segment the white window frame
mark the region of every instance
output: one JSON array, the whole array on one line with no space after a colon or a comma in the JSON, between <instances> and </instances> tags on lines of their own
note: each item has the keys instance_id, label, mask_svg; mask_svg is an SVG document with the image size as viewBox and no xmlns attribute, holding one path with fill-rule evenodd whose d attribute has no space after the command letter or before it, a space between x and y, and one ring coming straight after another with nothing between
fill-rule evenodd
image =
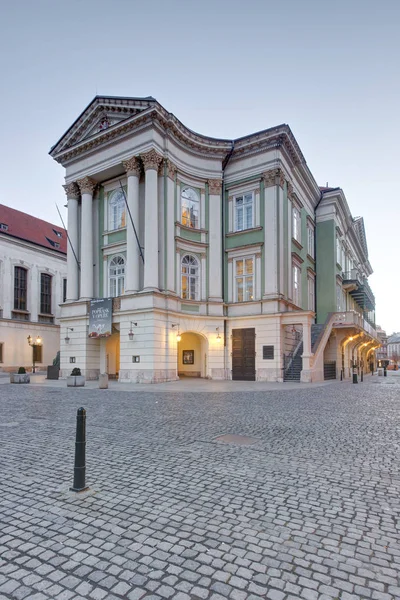
<instances>
[{"instance_id":1,"label":"white window frame","mask_svg":"<svg viewBox=\"0 0 400 600\"><path fill-rule=\"evenodd\" d=\"M118 297L124 295L125 285L125 278L126 260L125 256L119 254L109 256L108 273L108 281L109 297ZM122 259L123 263L123 273L121 274L112 275L111 272L112 267L114 267L113 262L118 259Z\"/></svg>"},{"instance_id":2,"label":"white window frame","mask_svg":"<svg viewBox=\"0 0 400 600\"><path fill-rule=\"evenodd\" d=\"M314 259L315 249L315 230L313 226L309 223L307 225L307 242L308 246L307 249L309 256Z\"/></svg>"},{"instance_id":3,"label":"white window frame","mask_svg":"<svg viewBox=\"0 0 400 600\"><path fill-rule=\"evenodd\" d=\"M199 229L201 221L201 197L196 189L188 185L181 186L180 201L180 221L183 226L193 229ZM192 216L184 216L184 204L183 200L187 202L187 208L190 212L192 209L194 218L192 222ZM183 198L183 193L187 190L194 194L195 199L191 198ZM192 206L190 204L197 205L197 209L195 214Z\"/></svg>"},{"instance_id":4,"label":"white window frame","mask_svg":"<svg viewBox=\"0 0 400 600\"><path fill-rule=\"evenodd\" d=\"M113 231L121 229L126 226L126 212L125 199L122 190L118 189L110 193L108 197L108 230ZM114 208L115 204L117 206Z\"/></svg>"},{"instance_id":5,"label":"white window frame","mask_svg":"<svg viewBox=\"0 0 400 600\"><path fill-rule=\"evenodd\" d=\"M243 231L254 228L255 210L255 203L254 192L253 191L249 192L244 192L244 193L235 195L233 199L234 215L234 231ZM248 209L250 209L250 220L247 215L246 220L245 218ZM238 200L242 200L242 204L238 204ZM240 224L239 216L241 213L241 222Z\"/></svg>"},{"instance_id":6,"label":"white window frame","mask_svg":"<svg viewBox=\"0 0 400 600\"><path fill-rule=\"evenodd\" d=\"M302 303L301 302L301 286L302 270L299 264L293 261L292 266L292 281L293 299L292 297L293 302L296 306L301 307Z\"/></svg>"},{"instance_id":7,"label":"white window frame","mask_svg":"<svg viewBox=\"0 0 400 600\"><path fill-rule=\"evenodd\" d=\"M297 206L293 205L292 210L292 227L293 237L297 242L301 243L301 212L299 208Z\"/></svg>"},{"instance_id":8,"label":"white window frame","mask_svg":"<svg viewBox=\"0 0 400 600\"><path fill-rule=\"evenodd\" d=\"M308 275L307 279L308 291L308 310L315 312L315 279L312 275Z\"/></svg>"},{"instance_id":9,"label":"white window frame","mask_svg":"<svg viewBox=\"0 0 400 600\"><path fill-rule=\"evenodd\" d=\"M189 252L185 252L181 257L180 262L181 269L180 270L180 284L181 298L185 300L200 301L200 285L201 281L200 274L201 274L200 269L201 262L197 256ZM195 267L196 273L184 272L184 266L191 268ZM186 296L184 296L183 285L183 278L187 278L186 291L187 289ZM191 295L191 286L194 282L194 297L190 297ZM193 261L190 264L187 260L184 264L184 260L189 258Z\"/></svg>"},{"instance_id":10,"label":"white window frame","mask_svg":"<svg viewBox=\"0 0 400 600\"><path fill-rule=\"evenodd\" d=\"M234 299L234 303L250 302L254 301L256 297L256 283L255 278L256 262L256 258L254 254L250 255L246 255L239 257L233 258L233 277ZM238 288L238 279L243 279L243 299L239 299ZM245 283L246 280L251 280L252 293L252 297L246 297L247 291ZM245 268L247 259L252 261L252 273L247 275ZM243 260L243 274L239 275L236 274L237 263Z\"/></svg>"},{"instance_id":11,"label":"white window frame","mask_svg":"<svg viewBox=\"0 0 400 600\"><path fill-rule=\"evenodd\" d=\"M336 306L337 312L342 312L343 310L342 304L343 298L343 294L341 285L338 283L336 283Z\"/></svg>"}]
</instances>

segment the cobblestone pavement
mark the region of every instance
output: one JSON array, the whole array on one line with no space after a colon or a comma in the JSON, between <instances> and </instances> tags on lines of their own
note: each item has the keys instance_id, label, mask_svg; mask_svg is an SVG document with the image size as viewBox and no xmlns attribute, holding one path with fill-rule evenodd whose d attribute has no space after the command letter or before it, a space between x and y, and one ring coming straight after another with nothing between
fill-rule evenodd
<instances>
[{"instance_id":1,"label":"cobblestone pavement","mask_svg":"<svg viewBox=\"0 0 400 600\"><path fill-rule=\"evenodd\" d=\"M147 600L224 600L360 599L387 600L400 597L399 472L400 376L385 379L374 377L357 386L346 383L302 390L224 393L169 393L153 389L128 393L108 390L52 388L3 384L0 389L0 599ZM79 495L68 490L72 484L76 409L80 406L87 408L87 481L90 491ZM214 439L228 433L256 438L253 444L225 443Z\"/></svg>"}]
</instances>

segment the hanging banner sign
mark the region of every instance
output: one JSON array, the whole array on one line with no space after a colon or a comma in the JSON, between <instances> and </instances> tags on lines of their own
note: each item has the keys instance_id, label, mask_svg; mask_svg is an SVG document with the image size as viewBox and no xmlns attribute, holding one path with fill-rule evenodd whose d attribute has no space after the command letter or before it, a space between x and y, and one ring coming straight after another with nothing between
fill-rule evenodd
<instances>
[{"instance_id":1,"label":"hanging banner sign","mask_svg":"<svg viewBox=\"0 0 400 600\"><path fill-rule=\"evenodd\" d=\"M112 298L105 298L103 299L95 299L90 301L89 324L89 330L88 337L93 338L107 337L111 336L112 328Z\"/></svg>"}]
</instances>

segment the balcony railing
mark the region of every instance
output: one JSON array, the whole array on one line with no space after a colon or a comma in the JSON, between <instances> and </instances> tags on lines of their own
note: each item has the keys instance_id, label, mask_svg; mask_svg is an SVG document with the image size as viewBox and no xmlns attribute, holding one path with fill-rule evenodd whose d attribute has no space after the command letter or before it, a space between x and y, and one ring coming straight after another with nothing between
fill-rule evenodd
<instances>
[{"instance_id":1,"label":"balcony railing","mask_svg":"<svg viewBox=\"0 0 400 600\"><path fill-rule=\"evenodd\" d=\"M338 325L344 325L349 326L354 325L363 329L367 333L373 337L377 339L377 334L375 328L370 325L363 316L355 311L348 311L344 312L336 313L335 320L334 318L333 326Z\"/></svg>"},{"instance_id":2,"label":"balcony railing","mask_svg":"<svg viewBox=\"0 0 400 600\"><path fill-rule=\"evenodd\" d=\"M353 299L355 300L362 309L366 309L370 311L375 311L375 297L368 283L367 278L363 278L357 269L353 269L342 273L343 287L348 290Z\"/></svg>"}]
</instances>

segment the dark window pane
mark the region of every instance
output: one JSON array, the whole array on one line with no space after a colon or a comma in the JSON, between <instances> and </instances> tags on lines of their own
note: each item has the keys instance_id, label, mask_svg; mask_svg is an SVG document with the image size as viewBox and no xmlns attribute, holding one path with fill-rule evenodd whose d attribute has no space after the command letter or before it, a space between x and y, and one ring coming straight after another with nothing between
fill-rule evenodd
<instances>
[{"instance_id":1,"label":"dark window pane","mask_svg":"<svg viewBox=\"0 0 400 600\"><path fill-rule=\"evenodd\" d=\"M19 267L15 267L14 274L14 310L27 310L27 272L25 268Z\"/></svg>"},{"instance_id":2,"label":"dark window pane","mask_svg":"<svg viewBox=\"0 0 400 600\"><path fill-rule=\"evenodd\" d=\"M51 288L52 278L50 275L42 273L41 276L41 285L40 308L40 313L45 314L51 314Z\"/></svg>"}]
</instances>

